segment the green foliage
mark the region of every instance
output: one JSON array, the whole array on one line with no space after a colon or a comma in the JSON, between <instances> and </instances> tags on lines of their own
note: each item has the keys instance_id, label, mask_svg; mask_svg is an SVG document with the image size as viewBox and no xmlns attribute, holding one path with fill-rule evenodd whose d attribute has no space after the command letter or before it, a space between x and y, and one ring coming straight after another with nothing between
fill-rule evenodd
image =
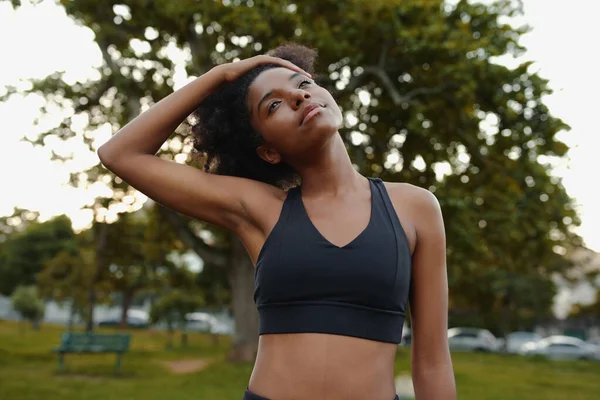
<instances>
[{"instance_id":1,"label":"green foliage","mask_svg":"<svg viewBox=\"0 0 600 400\"><path fill-rule=\"evenodd\" d=\"M206 302L206 306L218 308L229 306L231 302L231 289L228 277L228 271L224 268L205 264L203 270L196 275L195 282L200 291L204 294Z\"/></svg>"},{"instance_id":2,"label":"green foliage","mask_svg":"<svg viewBox=\"0 0 600 400\"><path fill-rule=\"evenodd\" d=\"M45 307L43 300L39 298L36 287L34 286L18 286L14 291L11 297L12 303L14 310L20 314L23 319L31 322L34 327L36 327L40 320L44 317Z\"/></svg>"},{"instance_id":3,"label":"green foliage","mask_svg":"<svg viewBox=\"0 0 600 400\"><path fill-rule=\"evenodd\" d=\"M173 254L180 252L183 248L170 226L161 218L161 214L157 212L158 205L152 205L134 213L124 214L114 223L107 225L107 243L102 255L105 267L101 272L99 280L104 282L111 291L119 293L123 310L123 325L125 320L126 312L137 294L153 295L171 287L188 288L193 284L192 274L186 269L187 265L179 265L173 261Z\"/></svg>"},{"instance_id":4,"label":"green foliage","mask_svg":"<svg viewBox=\"0 0 600 400\"><path fill-rule=\"evenodd\" d=\"M441 201L446 223L451 307L482 314L490 324L501 310L514 310L526 320L549 311L554 290L549 277L554 273L564 274L571 266L563 256L581 243L572 230L579 222L575 209L560 180L551 175L551 162L566 155L568 148L556 135L570 128L548 110L543 98L551 92L547 81L537 74L530 60L512 69L498 63L499 58L526 55L518 40L529 28L511 26L507 20L521 12L519 2L500 0L484 4L462 0L453 6L445 2L418 0L402 1L325 0L295 3L287 1L221 2L125 0L115 9L91 0L61 2L70 16L93 31L104 61L96 79L77 83L66 82L60 72L34 84L33 92L46 96L48 104L74 110L60 125L34 141L41 146L47 136L83 141L93 150L93 130L109 123L114 132L146 107L172 92L178 67L166 49L180 49L186 60L183 70L195 77L217 64L254 55L291 39L319 49L319 81L334 94L346 116L346 124L340 132L357 167L363 174L393 181L404 181L431 189ZM134 190L97 165L85 172L88 182L106 182L113 195L101 203L122 203ZM161 157L182 162L191 149L184 123L160 153ZM70 130L73 118L82 116L90 123L83 133ZM180 238L199 229L186 219L187 228L177 231ZM215 232L214 238L224 238L223 232ZM129 270L122 275L142 276ZM73 176L73 184L78 184L80 176Z\"/></svg>"},{"instance_id":5,"label":"green foliage","mask_svg":"<svg viewBox=\"0 0 600 400\"><path fill-rule=\"evenodd\" d=\"M94 288L96 295L96 305L109 302L110 286L107 281L95 281L95 269L93 253L81 243L78 253L74 255L63 251L45 263L43 269L37 276L37 288L43 296L55 300L58 304L65 303L69 304L72 318L76 315L86 318L86 311L89 306L89 294L90 288Z\"/></svg>"},{"instance_id":6,"label":"green foliage","mask_svg":"<svg viewBox=\"0 0 600 400\"><path fill-rule=\"evenodd\" d=\"M4 242L10 234L21 231L27 227L30 222L34 221L39 218L39 212L30 211L26 209L17 208L13 210L11 215L0 217L0 243Z\"/></svg>"},{"instance_id":7,"label":"green foliage","mask_svg":"<svg viewBox=\"0 0 600 400\"><path fill-rule=\"evenodd\" d=\"M21 231L17 230L8 235L5 241L0 242L0 294L9 295L18 285L31 285L36 283L36 275L42 270L44 263L51 259L61 252L71 255L77 255L78 247L71 225L71 221L65 216L60 216L46 222L31 222Z\"/></svg>"},{"instance_id":8,"label":"green foliage","mask_svg":"<svg viewBox=\"0 0 600 400\"><path fill-rule=\"evenodd\" d=\"M179 326L185 326L186 322L186 315L196 311L205 304L203 298L196 294L192 294L179 290L174 290L162 296L154 303L150 312L150 318L152 323L165 322L170 329L173 329L174 324L179 324Z\"/></svg>"},{"instance_id":9,"label":"green foliage","mask_svg":"<svg viewBox=\"0 0 600 400\"><path fill-rule=\"evenodd\" d=\"M109 269L106 272L105 278L110 281L112 288L119 292L135 291L149 284L153 277L153 271L149 263L145 262L146 255L144 251L146 246L144 242L145 236L146 222L144 218L137 214L125 214L116 222L109 225L108 242L104 256Z\"/></svg>"},{"instance_id":10,"label":"green foliage","mask_svg":"<svg viewBox=\"0 0 600 400\"><path fill-rule=\"evenodd\" d=\"M569 313L569 318L591 317L596 319L600 322L600 289L596 293L595 301L589 304L585 304L577 303L573 305Z\"/></svg>"}]
</instances>

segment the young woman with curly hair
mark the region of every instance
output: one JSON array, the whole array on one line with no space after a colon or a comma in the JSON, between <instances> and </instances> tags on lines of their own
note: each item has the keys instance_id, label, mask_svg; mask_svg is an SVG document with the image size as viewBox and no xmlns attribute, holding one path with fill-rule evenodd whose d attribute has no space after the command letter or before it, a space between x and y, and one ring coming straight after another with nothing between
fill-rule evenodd
<instances>
[{"instance_id":1,"label":"young woman with curly hair","mask_svg":"<svg viewBox=\"0 0 600 400\"><path fill-rule=\"evenodd\" d=\"M297 44L288 44L263 55L216 67L164 99L126 125L98 150L99 158L108 169L156 201L179 212L230 230L243 242L255 266L255 300L259 313L259 347L253 371L243 398L247 400L393 400L395 395L394 361L410 301L412 332L412 374L417 400L447 400L457 397L447 339L447 282L443 220L437 200L429 191L404 183L385 182L360 175L354 168L338 131L344 118L331 94L311 79L317 52ZM205 171L154 156L176 127L191 114L196 151L206 156Z\"/></svg>"}]
</instances>

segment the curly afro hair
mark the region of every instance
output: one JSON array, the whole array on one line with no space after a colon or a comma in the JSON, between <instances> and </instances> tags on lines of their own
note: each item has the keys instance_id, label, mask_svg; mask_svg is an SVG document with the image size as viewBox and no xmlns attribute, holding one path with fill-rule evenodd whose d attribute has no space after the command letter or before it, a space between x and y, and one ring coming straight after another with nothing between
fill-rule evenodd
<instances>
[{"instance_id":1,"label":"curly afro hair","mask_svg":"<svg viewBox=\"0 0 600 400\"><path fill-rule=\"evenodd\" d=\"M204 159L204 171L212 173L247 178L267 183L285 189L296 185L300 182L297 173L288 164L280 163L275 165L268 163L259 157L256 150L263 142L262 135L251 126L247 100L249 88L258 75L263 71L280 66L274 64L263 64L249 71L235 81L226 83L217 91L206 98L192 115L191 127L194 138L195 153ZM309 73L313 73L317 55L315 50L296 44L285 44L267 53L268 55L288 60Z\"/></svg>"}]
</instances>

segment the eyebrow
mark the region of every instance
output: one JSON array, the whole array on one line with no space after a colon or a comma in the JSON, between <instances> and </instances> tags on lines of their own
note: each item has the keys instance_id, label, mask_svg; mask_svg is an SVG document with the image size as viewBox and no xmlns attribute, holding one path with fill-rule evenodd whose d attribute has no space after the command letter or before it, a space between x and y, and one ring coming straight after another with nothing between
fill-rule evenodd
<instances>
[{"instance_id":1,"label":"eyebrow","mask_svg":"<svg viewBox=\"0 0 600 400\"><path fill-rule=\"evenodd\" d=\"M272 95L274 91L272 90L270 90L264 95L258 103L257 108L257 112L260 112L260 108L263 102L267 99ZM291 81L294 80L297 76L304 75L298 72L294 72L288 79L288 81Z\"/></svg>"}]
</instances>

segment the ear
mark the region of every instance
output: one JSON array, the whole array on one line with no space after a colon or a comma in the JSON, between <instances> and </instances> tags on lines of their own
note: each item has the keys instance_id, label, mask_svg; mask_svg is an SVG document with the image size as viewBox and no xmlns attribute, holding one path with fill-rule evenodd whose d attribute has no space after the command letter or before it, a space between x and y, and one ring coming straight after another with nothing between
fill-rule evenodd
<instances>
[{"instance_id":1,"label":"ear","mask_svg":"<svg viewBox=\"0 0 600 400\"><path fill-rule=\"evenodd\" d=\"M265 161L271 164L277 164L281 162L281 156L278 152L268 145L262 143L256 150L259 157Z\"/></svg>"}]
</instances>

